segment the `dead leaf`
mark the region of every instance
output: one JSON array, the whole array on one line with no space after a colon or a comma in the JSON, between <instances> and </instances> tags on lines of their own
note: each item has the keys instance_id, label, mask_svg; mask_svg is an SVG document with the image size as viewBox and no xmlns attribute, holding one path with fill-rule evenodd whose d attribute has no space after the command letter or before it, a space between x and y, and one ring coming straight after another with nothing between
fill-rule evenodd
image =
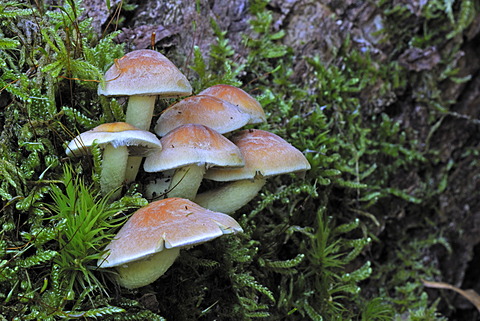
<instances>
[{"instance_id":1,"label":"dead leaf","mask_svg":"<svg viewBox=\"0 0 480 321\"><path fill-rule=\"evenodd\" d=\"M473 304L477 309L480 313L480 295L475 291L471 289L463 290L447 283L422 280L424 286L431 288L447 289L452 290L460 294L461 295Z\"/></svg>"}]
</instances>

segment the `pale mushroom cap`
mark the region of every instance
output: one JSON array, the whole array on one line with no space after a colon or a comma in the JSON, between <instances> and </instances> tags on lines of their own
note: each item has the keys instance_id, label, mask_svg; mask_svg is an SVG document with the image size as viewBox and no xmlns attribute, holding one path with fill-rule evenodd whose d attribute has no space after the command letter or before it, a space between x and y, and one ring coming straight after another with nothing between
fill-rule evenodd
<instances>
[{"instance_id":1,"label":"pale mushroom cap","mask_svg":"<svg viewBox=\"0 0 480 321\"><path fill-rule=\"evenodd\" d=\"M223 84L218 84L220 85L215 85L208 88L199 93L199 95L206 95L216 97L226 101L235 105L245 112L249 114L251 118L249 122L251 124L261 123L266 121L266 116L264 111L262 107L259 102L245 91L237 87Z\"/></svg>"},{"instance_id":2,"label":"pale mushroom cap","mask_svg":"<svg viewBox=\"0 0 480 321\"><path fill-rule=\"evenodd\" d=\"M248 114L242 111L237 107L225 101L215 97L196 95L184 99L164 110L157 121L155 131L159 136L163 136L172 130L184 124L199 124L207 126L222 134L230 132L240 128L247 124L250 118Z\"/></svg>"},{"instance_id":3,"label":"pale mushroom cap","mask_svg":"<svg viewBox=\"0 0 480 321\"><path fill-rule=\"evenodd\" d=\"M254 179L256 176L267 177L281 174L305 171L311 168L310 164L303 154L296 148L282 138L272 133L257 129L249 129L240 132L231 139L241 149L245 162L245 166L241 168L230 169L212 168L206 172L205 178L217 181L230 181L246 179Z\"/></svg>"},{"instance_id":4,"label":"pale mushroom cap","mask_svg":"<svg viewBox=\"0 0 480 321\"><path fill-rule=\"evenodd\" d=\"M156 95L163 97L174 97L190 95L192 91L191 86L187 79L175 65L167 58L162 54L156 51L147 49L143 49L130 52L115 62L105 74L105 84L98 87L98 94L108 96Z\"/></svg>"},{"instance_id":5,"label":"pale mushroom cap","mask_svg":"<svg viewBox=\"0 0 480 321\"><path fill-rule=\"evenodd\" d=\"M208 210L186 199L178 198L168 198L159 201L153 202L135 212L120 230L114 240L106 247L107 251L103 258L98 261L98 266L106 268L120 265L145 258L164 249L185 247L199 244L216 238L224 234L241 232L242 228L233 218L225 214Z\"/></svg>"},{"instance_id":6,"label":"pale mushroom cap","mask_svg":"<svg viewBox=\"0 0 480 321\"><path fill-rule=\"evenodd\" d=\"M242 154L236 145L214 130L203 125L193 124L189 124L178 127L170 132L160 140L163 146L162 150L154 152L145 159L144 170L148 172L158 172L171 169L179 168L187 165L194 164L200 165L205 164L207 168L213 166L236 167L243 166L244 162Z\"/></svg>"},{"instance_id":7,"label":"pale mushroom cap","mask_svg":"<svg viewBox=\"0 0 480 321\"><path fill-rule=\"evenodd\" d=\"M115 148L119 146L129 146L129 153L133 155L146 155L154 150L161 149L161 144L159 139L154 134L147 131L141 130L134 126L124 122L116 122L114 123L108 123L100 125L75 137L67 146L66 153L69 157L74 156L86 155L90 153L90 147L93 145L94 141L103 149L107 144L112 144Z\"/></svg>"}]
</instances>

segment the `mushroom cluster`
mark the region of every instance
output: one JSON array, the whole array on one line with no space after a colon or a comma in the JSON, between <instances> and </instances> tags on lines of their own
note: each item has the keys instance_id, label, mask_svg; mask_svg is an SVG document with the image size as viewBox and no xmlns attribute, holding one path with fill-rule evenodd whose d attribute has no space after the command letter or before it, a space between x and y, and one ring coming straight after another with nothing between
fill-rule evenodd
<instances>
[{"instance_id":1,"label":"mushroom cluster","mask_svg":"<svg viewBox=\"0 0 480 321\"><path fill-rule=\"evenodd\" d=\"M98 94L108 96L129 96L125 122L103 124L74 138L67 147L67 155L74 156L89 154L90 147L96 145L104 149L100 184L102 192L116 198L120 197L122 186L135 180L143 158L145 157L143 169L160 177L156 181L145 184L145 195L154 201L135 212L121 229L116 237L106 248L98 266L102 268L117 268L119 285L129 288L141 287L155 281L171 266L179 254L180 249L208 241L224 234L241 232L242 228L233 218L224 213L232 214L254 198L264 185L267 177L308 170L310 165L302 153L279 136L259 129L240 129L248 124L258 124L266 121L266 115L260 103L242 89L233 86L220 84L208 88L191 97L192 89L187 79L174 64L161 54L153 50L136 50L115 61L114 65L106 72L104 82L99 86ZM176 97L189 96L172 105L162 112L154 127L155 134L150 131L156 97ZM198 194L203 179L224 182L222 186Z\"/></svg>"},{"instance_id":2,"label":"mushroom cluster","mask_svg":"<svg viewBox=\"0 0 480 321\"><path fill-rule=\"evenodd\" d=\"M147 187L150 197L172 196L188 198L209 209L231 214L245 205L256 196L264 185L267 177L288 173L302 172L310 169L310 164L301 152L279 136L260 129L240 129L247 124L258 124L266 121L265 112L258 101L241 89L230 85L220 84L207 88L198 94L184 99L166 109L157 120L155 131L160 138L163 149L154 151L146 158L143 169L147 172L163 172L164 179L160 183L154 182ZM220 182L229 182L221 187L201 193L197 195L202 179L207 179ZM215 155L222 160L222 164L201 157L198 155ZM178 154L177 162L184 165L174 166L166 165L172 162L167 158ZM228 163L223 153L228 153L232 158ZM243 159L241 165L237 155ZM205 130L211 134L205 135ZM175 169L173 173L167 171Z\"/></svg>"}]
</instances>

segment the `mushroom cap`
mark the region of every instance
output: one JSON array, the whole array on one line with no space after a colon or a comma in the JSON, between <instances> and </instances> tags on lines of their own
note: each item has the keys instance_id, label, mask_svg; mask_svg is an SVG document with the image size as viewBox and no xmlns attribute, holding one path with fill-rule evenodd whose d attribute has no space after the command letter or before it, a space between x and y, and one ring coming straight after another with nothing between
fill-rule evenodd
<instances>
[{"instance_id":1,"label":"mushroom cap","mask_svg":"<svg viewBox=\"0 0 480 321\"><path fill-rule=\"evenodd\" d=\"M105 84L98 86L98 94L108 96L156 95L164 97L174 97L190 95L192 91L192 87L187 79L175 65L167 58L162 54L156 51L147 49L131 51L121 58L116 60L114 65L111 66L105 74Z\"/></svg>"},{"instance_id":2,"label":"mushroom cap","mask_svg":"<svg viewBox=\"0 0 480 321\"><path fill-rule=\"evenodd\" d=\"M131 155L143 156L155 150L161 149L161 144L159 139L154 134L147 131L141 130L134 126L124 122L115 122L102 124L94 128L75 137L68 145L66 149L66 154L71 157L74 156L86 155L90 153L90 148L95 141L102 149L108 144L112 144L115 148L119 146L127 146Z\"/></svg>"},{"instance_id":3,"label":"mushroom cap","mask_svg":"<svg viewBox=\"0 0 480 321\"><path fill-rule=\"evenodd\" d=\"M196 95L184 99L171 106L163 111L156 124L155 131L159 136L163 136L172 130L182 125L191 123L204 125L209 127L222 134L233 131L242 127L247 124L250 118L248 114L242 111L237 107L225 101L215 97L202 95Z\"/></svg>"},{"instance_id":4,"label":"mushroom cap","mask_svg":"<svg viewBox=\"0 0 480 321\"><path fill-rule=\"evenodd\" d=\"M207 171L204 177L211 180L218 181L230 181L248 179L253 179L259 175L262 177L267 177L281 174L305 171L311 168L310 164L303 154L296 148L279 136L269 132L257 129L242 130L231 139L240 149L245 160L245 166L241 168L229 169L213 168Z\"/></svg>"},{"instance_id":5,"label":"mushroom cap","mask_svg":"<svg viewBox=\"0 0 480 321\"><path fill-rule=\"evenodd\" d=\"M223 84L219 84L210 87L200 92L199 95L206 95L216 97L235 105L243 111L249 114L250 116L249 124L254 124L261 123L266 121L266 116L264 111L260 103L245 91L237 87L229 85Z\"/></svg>"},{"instance_id":6,"label":"mushroom cap","mask_svg":"<svg viewBox=\"0 0 480 321\"><path fill-rule=\"evenodd\" d=\"M224 234L236 233L243 231L240 225L231 217L225 214L208 210L186 199L180 198L169 198L153 202L135 212L120 230L114 240L104 249L108 251L97 263L101 268L106 268L120 265L145 258L164 249L179 248L196 245L216 238Z\"/></svg>"},{"instance_id":7,"label":"mushroom cap","mask_svg":"<svg viewBox=\"0 0 480 321\"><path fill-rule=\"evenodd\" d=\"M181 167L192 164L205 164L207 169L212 166L236 167L243 166L244 162L242 155L238 147L226 138L214 130L206 126L197 124L186 124L175 129L170 132L160 140L163 146L162 150L155 151L145 159L144 168L145 172L158 172Z\"/></svg>"}]
</instances>

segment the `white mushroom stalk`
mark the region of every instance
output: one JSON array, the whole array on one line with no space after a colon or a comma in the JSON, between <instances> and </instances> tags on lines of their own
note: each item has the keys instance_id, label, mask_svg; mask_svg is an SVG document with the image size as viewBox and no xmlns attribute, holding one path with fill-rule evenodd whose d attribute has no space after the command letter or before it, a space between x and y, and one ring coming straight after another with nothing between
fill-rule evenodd
<instances>
[{"instance_id":1,"label":"white mushroom stalk","mask_svg":"<svg viewBox=\"0 0 480 321\"><path fill-rule=\"evenodd\" d=\"M206 169L205 164L198 165L194 164L190 164L192 165L187 165L176 170L173 176L167 193L167 197L181 197L186 198L191 200L195 199L199 188L203 179Z\"/></svg>"},{"instance_id":2,"label":"white mushroom stalk","mask_svg":"<svg viewBox=\"0 0 480 321\"><path fill-rule=\"evenodd\" d=\"M157 96L144 96L138 95L136 96L131 96L128 102L126 114L126 122L144 130L149 130L153 116L154 109ZM130 156L127 161L125 175L125 182L128 183L135 181L139 168L140 168L143 157L139 156Z\"/></svg>"},{"instance_id":3,"label":"white mushroom stalk","mask_svg":"<svg viewBox=\"0 0 480 321\"><path fill-rule=\"evenodd\" d=\"M122 185L125 179L125 173L127 165L128 155L128 148L125 146L120 146L116 147L110 144L107 144L104 149L102 161L102 167L100 181L100 185L102 193L106 194L113 191L112 198L118 198L120 195L120 190L118 190Z\"/></svg>"},{"instance_id":4,"label":"white mushroom stalk","mask_svg":"<svg viewBox=\"0 0 480 321\"><path fill-rule=\"evenodd\" d=\"M207 191L197 195L194 201L201 206L214 211L218 211L229 214L233 213L244 206L258 195L259 191L262 189L266 182L266 178L258 178L251 180L241 180L228 183L223 186L213 190Z\"/></svg>"},{"instance_id":5,"label":"white mushroom stalk","mask_svg":"<svg viewBox=\"0 0 480 321\"><path fill-rule=\"evenodd\" d=\"M153 115L154 109L157 96L137 95L133 96L130 96L128 101L125 121L130 124L140 129L149 131Z\"/></svg>"},{"instance_id":6,"label":"white mushroom stalk","mask_svg":"<svg viewBox=\"0 0 480 321\"><path fill-rule=\"evenodd\" d=\"M144 192L145 197L150 200L158 200L166 198L167 193L169 190L170 183L175 170L163 171L165 172L160 173L160 176L149 182L145 185Z\"/></svg>"}]
</instances>

